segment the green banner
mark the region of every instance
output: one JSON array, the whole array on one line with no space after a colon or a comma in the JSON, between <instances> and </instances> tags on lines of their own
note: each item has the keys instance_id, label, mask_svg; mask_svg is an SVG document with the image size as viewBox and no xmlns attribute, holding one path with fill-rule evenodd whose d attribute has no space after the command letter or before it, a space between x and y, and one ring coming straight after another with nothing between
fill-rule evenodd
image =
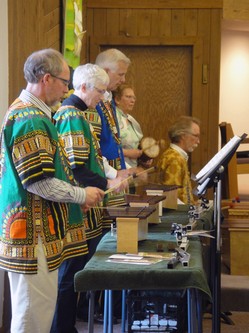
<instances>
[{"instance_id":1,"label":"green banner","mask_svg":"<svg viewBox=\"0 0 249 333\"><path fill-rule=\"evenodd\" d=\"M80 56L82 45L82 38L84 33L83 30L82 7L82 0L66 0L65 8L64 33L64 48L63 53L65 58L70 66L74 68L80 64Z\"/></svg>"}]
</instances>

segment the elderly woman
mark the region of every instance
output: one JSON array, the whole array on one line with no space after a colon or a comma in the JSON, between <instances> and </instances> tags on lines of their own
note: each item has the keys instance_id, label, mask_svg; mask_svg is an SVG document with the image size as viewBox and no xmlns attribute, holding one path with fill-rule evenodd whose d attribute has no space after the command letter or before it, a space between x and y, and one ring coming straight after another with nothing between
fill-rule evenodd
<instances>
[{"instance_id":1,"label":"elderly woman","mask_svg":"<svg viewBox=\"0 0 249 333\"><path fill-rule=\"evenodd\" d=\"M128 167L136 167L138 163L136 159L140 158L142 154L142 150L138 148L143 135L141 128L139 124L130 114L134 107L136 101L136 97L134 91L130 86L126 85L121 85L114 93L114 97L116 105L116 110L120 131L120 135L125 161L128 165Z\"/></svg>"}]
</instances>

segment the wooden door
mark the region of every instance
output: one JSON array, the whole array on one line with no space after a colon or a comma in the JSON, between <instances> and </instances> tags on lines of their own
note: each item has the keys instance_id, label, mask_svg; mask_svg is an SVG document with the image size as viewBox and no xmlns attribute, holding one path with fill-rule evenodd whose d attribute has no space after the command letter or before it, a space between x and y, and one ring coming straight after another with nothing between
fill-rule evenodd
<instances>
[{"instance_id":1,"label":"wooden door","mask_svg":"<svg viewBox=\"0 0 249 333\"><path fill-rule=\"evenodd\" d=\"M133 115L141 125L143 132L145 136L151 136L158 140L163 139L168 140L167 135L167 131L170 125L181 115L191 115L192 79L192 48L188 46L145 46L141 47L137 46L119 46L118 49L125 53L131 60L131 64L126 77L126 82L134 87L135 92L137 99Z\"/></svg>"}]
</instances>

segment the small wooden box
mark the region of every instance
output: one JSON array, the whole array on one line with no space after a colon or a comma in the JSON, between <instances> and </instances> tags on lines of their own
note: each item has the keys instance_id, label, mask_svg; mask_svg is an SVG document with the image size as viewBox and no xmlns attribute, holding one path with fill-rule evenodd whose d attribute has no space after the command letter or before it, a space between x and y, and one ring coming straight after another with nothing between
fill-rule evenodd
<instances>
[{"instance_id":1,"label":"small wooden box","mask_svg":"<svg viewBox=\"0 0 249 333\"><path fill-rule=\"evenodd\" d=\"M147 239L148 231L148 224L147 217L155 211L155 207L128 207L128 206L121 208L113 207L109 206L107 210L108 216L114 220L116 220L117 238L117 252L121 252L138 253L138 241Z\"/></svg>"},{"instance_id":2,"label":"small wooden box","mask_svg":"<svg viewBox=\"0 0 249 333\"><path fill-rule=\"evenodd\" d=\"M148 229L148 224L147 219L131 218L119 217L116 219L117 229L117 252L124 252L131 253L135 254L138 253L138 241L147 239Z\"/></svg>"}]
</instances>

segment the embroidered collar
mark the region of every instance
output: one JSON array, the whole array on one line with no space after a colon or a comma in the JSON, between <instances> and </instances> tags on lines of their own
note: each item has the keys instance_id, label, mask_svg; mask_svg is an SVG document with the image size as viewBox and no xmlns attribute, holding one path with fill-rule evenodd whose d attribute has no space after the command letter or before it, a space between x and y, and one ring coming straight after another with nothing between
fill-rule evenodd
<instances>
[{"instance_id":1,"label":"embroidered collar","mask_svg":"<svg viewBox=\"0 0 249 333\"><path fill-rule=\"evenodd\" d=\"M62 106L74 106L80 110L83 111L87 110L88 108L84 101L76 95L75 94L71 94L68 98L63 101Z\"/></svg>"}]
</instances>

